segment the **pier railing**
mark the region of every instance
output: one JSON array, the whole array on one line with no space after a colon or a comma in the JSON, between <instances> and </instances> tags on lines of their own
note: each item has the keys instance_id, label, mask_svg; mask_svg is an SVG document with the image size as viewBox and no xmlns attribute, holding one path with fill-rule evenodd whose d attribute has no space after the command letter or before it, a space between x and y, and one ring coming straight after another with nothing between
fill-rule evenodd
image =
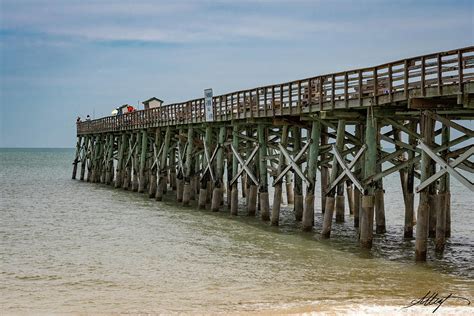
<instances>
[{"instance_id":1,"label":"pier railing","mask_svg":"<svg viewBox=\"0 0 474 316\"><path fill-rule=\"evenodd\" d=\"M456 94L462 94L465 83L474 81L474 45L466 48L436 53L404 59L372 67L328 74L289 82L233 92L213 97L214 121L226 121L235 119L269 117L284 115L295 115L339 108L349 108L367 105L381 105L395 101L406 100L411 97L438 96L442 96L446 87L453 87ZM77 123L77 134L94 133L127 130L166 125L175 125L206 122L204 97L180 103L169 104L158 108L143 110L116 116L110 116L90 121Z\"/></svg>"}]
</instances>

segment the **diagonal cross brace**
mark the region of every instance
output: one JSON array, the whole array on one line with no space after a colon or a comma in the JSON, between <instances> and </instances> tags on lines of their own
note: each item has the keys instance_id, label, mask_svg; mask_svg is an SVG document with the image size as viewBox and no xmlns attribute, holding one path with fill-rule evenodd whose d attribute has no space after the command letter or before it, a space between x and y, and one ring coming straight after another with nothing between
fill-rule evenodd
<instances>
[{"instance_id":1,"label":"diagonal cross brace","mask_svg":"<svg viewBox=\"0 0 474 316\"><path fill-rule=\"evenodd\" d=\"M346 175L354 184L360 192L364 192L364 187L360 181L355 177L351 170L367 148L367 146L365 143L359 150L352 161L347 165L343 158L342 158L335 145L333 145L334 154L336 159L343 171L335 180L329 187L328 192L329 192L336 186L341 182Z\"/></svg>"},{"instance_id":2,"label":"diagonal cross brace","mask_svg":"<svg viewBox=\"0 0 474 316\"><path fill-rule=\"evenodd\" d=\"M184 146L183 150L181 152L180 147L181 147L179 143L177 144L178 162L178 174L180 171L183 175L184 173L183 159L184 153L186 152L187 146L187 142Z\"/></svg>"},{"instance_id":3,"label":"diagonal cross brace","mask_svg":"<svg viewBox=\"0 0 474 316\"><path fill-rule=\"evenodd\" d=\"M205 141L204 144L204 154L207 162L207 166L206 167L202 173L201 177L201 181L205 176L207 172L209 172L211 177L212 181L215 182L215 179L213 170L211 167L211 165L217 154L219 147L220 149L220 144L217 145L212 154L210 158L209 157L209 152Z\"/></svg>"},{"instance_id":4,"label":"diagonal cross brace","mask_svg":"<svg viewBox=\"0 0 474 316\"><path fill-rule=\"evenodd\" d=\"M273 182L273 186L281 181L286 174L290 169L292 169L305 181L308 186L311 182L304 174L296 163L303 155L306 151L310 144L311 144L312 140L309 140L295 157L295 159L292 159L287 150L279 143L278 146L281 152L289 163L285 168L278 176Z\"/></svg>"},{"instance_id":5,"label":"diagonal cross brace","mask_svg":"<svg viewBox=\"0 0 474 316\"><path fill-rule=\"evenodd\" d=\"M240 169L230 182L231 187L234 183L242 173L244 170L251 179L255 185L259 186L258 180L256 178L251 171L248 166L258 151L260 147L258 143L257 145L249 156L245 162L242 157L239 155L238 151L234 148L232 144L230 145L231 149L238 161L242 166L242 169Z\"/></svg>"},{"instance_id":6,"label":"diagonal cross brace","mask_svg":"<svg viewBox=\"0 0 474 316\"><path fill-rule=\"evenodd\" d=\"M154 160L153 164L150 169L152 169L156 166L157 166L157 170L160 170L161 166L160 165L159 157L161 156L163 150L164 144L161 144L160 148L157 154L156 150L156 146L153 147L154 153Z\"/></svg>"},{"instance_id":7,"label":"diagonal cross brace","mask_svg":"<svg viewBox=\"0 0 474 316\"><path fill-rule=\"evenodd\" d=\"M474 154L474 147L471 147L469 150L462 154L456 159L452 162L448 163L441 158L429 147L421 141L419 143L419 147L427 154L436 162L441 166L441 170L427 179L423 182L416 188L416 192L418 193L447 172L448 173L455 178L473 192L474 192L474 184L463 176L456 170L454 168L472 155Z\"/></svg>"}]
</instances>

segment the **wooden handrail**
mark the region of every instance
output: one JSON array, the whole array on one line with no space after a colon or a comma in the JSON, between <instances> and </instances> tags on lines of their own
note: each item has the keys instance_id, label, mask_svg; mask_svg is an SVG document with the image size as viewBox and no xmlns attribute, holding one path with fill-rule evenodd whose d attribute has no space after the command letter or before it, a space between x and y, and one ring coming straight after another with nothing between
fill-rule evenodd
<instances>
[{"instance_id":1,"label":"wooden handrail","mask_svg":"<svg viewBox=\"0 0 474 316\"><path fill-rule=\"evenodd\" d=\"M408 98L410 89L420 89L423 96L429 86L437 86L438 94L443 91L442 87L447 85L458 84L458 93L462 93L463 83L474 80L473 72L465 69L474 69L474 46L464 48L418 56L387 63L375 66L328 74L271 85L261 86L257 88L236 91L214 97L214 116L217 121L222 121L250 117L263 117L290 114L300 114L306 105L310 106L314 105L317 110L322 110L326 103L334 110L336 102L343 101L346 108L350 99L358 99L358 106L362 105L363 99L371 97L377 102L377 98L388 94L391 101L395 92L404 92L404 98ZM79 122L77 126L77 133L89 133L146 128L154 124L169 125L176 125L197 122L205 122L204 97L183 102L164 105L159 108L137 111L117 116L109 116L91 121ZM463 56L467 53L471 55Z\"/></svg>"}]
</instances>

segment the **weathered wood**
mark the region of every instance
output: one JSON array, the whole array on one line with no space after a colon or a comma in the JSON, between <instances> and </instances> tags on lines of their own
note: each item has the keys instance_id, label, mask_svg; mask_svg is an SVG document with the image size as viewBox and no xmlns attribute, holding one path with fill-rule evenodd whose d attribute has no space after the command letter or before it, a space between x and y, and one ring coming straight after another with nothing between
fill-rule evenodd
<instances>
[{"instance_id":1,"label":"weathered wood","mask_svg":"<svg viewBox=\"0 0 474 316\"><path fill-rule=\"evenodd\" d=\"M77 141L76 146L75 157L73 163L73 167L72 178L73 180L76 179L77 167L78 164L81 151L81 145L83 138L82 136L77 136Z\"/></svg>"},{"instance_id":2,"label":"weathered wood","mask_svg":"<svg viewBox=\"0 0 474 316\"><path fill-rule=\"evenodd\" d=\"M329 238L331 233L332 221L334 213L335 203L335 199L336 189L331 189L333 190L328 191L326 199L326 205L325 209L323 225L321 234L323 238ZM345 121L340 119L338 122L337 129L336 148L341 152L344 145L344 141ZM339 173L339 168L336 162L337 160L334 155L332 166L329 183L333 183L335 181Z\"/></svg>"},{"instance_id":3,"label":"weathered wood","mask_svg":"<svg viewBox=\"0 0 474 316\"><path fill-rule=\"evenodd\" d=\"M140 158L141 142L142 138L140 136L140 132L138 132L137 131L135 140L136 144L134 146L132 162L133 162L132 167L132 191L136 192L139 188L139 170Z\"/></svg>"},{"instance_id":4,"label":"weathered wood","mask_svg":"<svg viewBox=\"0 0 474 316\"><path fill-rule=\"evenodd\" d=\"M260 182L259 191L259 200L261 208L260 211L261 219L265 221L270 220L270 215L268 193L268 185L267 162L267 158L263 158L267 156L267 137L266 130L264 125L260 124L258 127L257 133L259 145L259 162L258 166L259 172L259 184Z\"/></svg>"},{"instance_id":5,"label":"weathered wood","mask_svg":"<svg viewBox=\"0 0 474 316\"><path fill-rule=\"evenodd\" d=\"M359 228L360 217L361 203L361 195L363 192L356 188L354 188L353 193L354 226L355 228ZM364 169L363 171L364 164L362 159L358 159L355 164L355 169L358 170L354 175L358 178L362 178L362 175L364 175ZM355 128L355 136L362 141L364 140L364 128L363 124L358 124Z\"/></svg>"},{"instance_id":6,"label":"weathered wood","mask_svg":"<svg viewBox=\"0 0 474 316\"><path fill-rule=\"evenodd\" d=\"M279 218L282 199L282 181L276 183L274 182L274 195L272 208L271 221L271 226L279 226ZM288 126L284 125L281 129L281 134L280 143L283 147L287 147L288 137ZM278 164L277 171L274 177L274 181L278 175L281 174L283 167L285 163L285 158L282 152L280 151L278 160Z\"/></svg>"},{"instance_id":7,"label":"weathered wood","mask_svg":"<svg viewBox=\"0 0 474 316\"><path fill-rule=\"evenodd\" d=\"M303 178L299 174L295 168L293 170L294 188L293 186L294 196L293 194L294 200L294 206L293 210L296 221L301 221L302 219L304 205L303 194ZM293 149L295 153L299 153L301 150L301 128L294 126L292 130L293 144ZM296 160L295 164L301 171L302 167L302 163L298 162L297 163L298 159L294 159Z\"/></svg>"},{"instance_id":8,"label":"weathered wood","mask_svg":"<svg viewBox=\"0 0 474 316\"><path fill-rule=\"evenodd\" d=\"M326 198L327 194L328 182L328 175L329 171L327 166L325 165L321 165L321 173L320 171L321 177L321 211L323 215L325 212ZM328 131L328 127L326 126L321 126L321 147L322 147L328 144L328 137L327 133ZM323 153L322 155L321 153L321 161L325 160L327 158L327 154Z\"/></svg>"},{"instance_id":9,"label":"weathered wood","mask_svg":"<svg viewBox=\"0 0 474 316\"><path fill-rule=\"evenodd\" d=\"M183 206L188 206L190 202L191 196L191 177L193 173L193 167L192 160L194 140L193 137L194 129L192 125L188 127L186 155L184 174L183 196L182 200Z\"/></svg>"},{"instance_id":10,"label":"weathered wood","mask_svg":"<svg viewBox=\"0 0 474 316\"><path fill-rule=\"evenodd\" d=\"M321 134L321 125L319 121L313 121L311 129L311 136L308 141L311 143L309 149L309 156L307 170L308 178L310 182L307 188L307 192L305 202L305 206L303 211L302 220L302 229L305 231L310 231L314 225L314 198L316 183L317 161L319 154L319 145Z\"/></svg>"},{"instance_id":11,"label":"weathered wood","mask_svg":"<svg viewBox=\"0 0 474 316\"><path fill-rule=\"evenodd\" d=\"M158 181L155 196L156 201L161 201L165 192L165 189L167 185L167 180L166 182L167 174L168 166L167 166L169 147L170 147L171 137L172 132L169 126L166 128L164 140L162 141L162 145L161 156L157 157L159 164L157 167L157 173ZM170 156L170 166L174 169L174 165L171 165L173 158L172 160ZM175 154L172 150L171 155ZM160 139L161 137L161 130L160 132Z\"/></svg>"},{"instance_id":12,"label":"weathered wood","mask_svg":"<svg viewBox=\"0 0 474 316\"><path fill-rule=\"evenodd\" d=\"M122 188L125 190L129 190L130 185L131 181L131 159L134 147L133 146L135 142L135 134L131 133L129 138L127 135L126 152L126 158L124 162L124 166L123 179Z\"/></svg>"},{"instance_id":13,"label":"weathered wood","mask_svg":"<svg viewBox=\"0 0 474 316\"><path fill-rule=\"evenodd\" d=\"M375 185L371 183L366 189L362 198L362 205L360 217L360 243L363 248L372 248L373 229L374 207L374 199ZM364 169L366 178L372 176L376 173L377 163L377 137L376 132L377 120L373 115L373 109L369 108L367 111L367 116L365 138L365 143L367 146L367 150L365 153L365 162Z\"/></svg>"},{"instance_id":14,"label":"weathered wood","mask_svg":"<svg viewBox=\"0 0 474 316\"><path fill-rule=\"evenodd\" d=\"M374 194L375 203L374 207L376 226L376 234L382 234L386 232L385 210L384 195L385 192L383 188L383 180L381 177L375 184L376 186ZM380 135L381 131L379 126L377 126L377 148L381 148ZM378 174L382 172L382 163L377 163L376 169Z\"/></svg>"},{"instance_id":15,"label":"weathered wood","mask_svg":"<svg viewBox=\"0 0 474 316\"><path fill-rule=\"evenodd\" d=\"M141 145L140 160L139 173L139 182L138 191L139 193L143 193L145 189L145 167L147 155L148 141L148 133L146 129L145 128L142 132Z\"/></svg>"},{"instance_id":16,"label":"weathered wood","mask_svg":"<svg viewBox=\"0 0 474 316\"><path fill-rule=\"evenodd\" d=\"M417 214L416 232L415 255L416 261L426 261L427 251L427 247L428 229L430 208L429 201L429 195L428 188L426 188L419 193L420 199ZM432 119L424 113L421 117L421 127L423 139L426 143L431 143L433 138L433 131L434 125ZM430 175L430 157L426 151L422 151L421 158L421 164L420 168L421 174L421 181L428 179Z\"/></svg>"},{"instance_id":17,"label":"weathered wood","mask_svg":"<svg viewBox=\"0 0 474 316\"><path fill-rule=\"evenodd\" d=\"M117 138L118 140L118 154L116 167L115 178L115 182L114 184L115 188L123 187L122 186L123 177L124 171L124 159L126 147L127 141L128 143L127 134L123 132L121 136Z\"/></svg>"},{"instance_id":18,"label":"weathered wood","mask_svg":"<svg viewBox=\"0 0 474 316\"><path fill-rule=\"evenodd\" d=\"M231 215L237 215L238 213L238 190L237 181L232 181L232 179L229 183L232 189L231 190ZM238 161L236 157L237 156L232 155L232 174L233 178L237 178L238 176ZM232 138L233 138L232 142L232 146L237 148L239 143L238 136L238 125L234 125L233 128Z\"/></svg>"},{"instance_id":19,"label":"weathered wood","mask_svg":"<svg viewBox=\"0 0 474 316\"><path fill-rule=\"evenodd\" d=\"M224 151L223 147L226 139L226 127L220 127L219 131L217 151L216 158L216 178L214 184L214 188L212 197L211 210L214 211L219 211L223 195L223 185L224 163Z\"/></svg>"},{"instance_id":20,"label":"weathered wood","mask_svg":"<svg viewBox=\"0 0 474 316\"><path fill-rule=\"evenodd\" d=\"M84 181L85 177L85 173L87 164L87 160L88 152L90 144L90 136L88 135L86 136L85 136L82 153L81 163L80 178L81 181Z\"/></svg>"},{"instance_id":21,"label":"weathered wood","mask_svg":"<svg viewBox=\"0 0 474 316\"><path fill-rule=\"evenodd\" d=\"M447 234L447 218L450 214L450 205L448 205L449 185L450 187L449 178L449 173L445 172L440 181L439 186L439 192L437 204L438 207L436 223L435 249L437 252L441 252L444 250ZM450 139L450 126L446 124L443 124L442 129L442 138L441 140L443 145L448 144ZM449 150L444 150L441 154L447 162L447 157Z\"/></svg>"}]
</instances>

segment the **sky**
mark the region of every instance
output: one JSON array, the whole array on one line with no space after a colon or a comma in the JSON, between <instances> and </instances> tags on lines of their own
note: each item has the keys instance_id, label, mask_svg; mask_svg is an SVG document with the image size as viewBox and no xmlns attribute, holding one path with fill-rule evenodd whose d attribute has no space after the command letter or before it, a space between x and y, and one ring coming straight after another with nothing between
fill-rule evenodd
<instances>
[{"instance_id":1,"label":"sky","mask_svg":"<svg viewBox=\"0 0 474 316\"><path fill-rule=\"evenodd\" d=\"M407 57L474 45L474 1L370 1L266 0L212 1L199 0L167 1L137 0L133 1L45 0L0 0L0 147L75 147L75 120L77 116L107 116L116 106L128 103L134 105L153 96L170 103L202 97L204 89L212 87L216 95L238 90L355 68L371 66Z\"/></svg>"}]
</instances>

